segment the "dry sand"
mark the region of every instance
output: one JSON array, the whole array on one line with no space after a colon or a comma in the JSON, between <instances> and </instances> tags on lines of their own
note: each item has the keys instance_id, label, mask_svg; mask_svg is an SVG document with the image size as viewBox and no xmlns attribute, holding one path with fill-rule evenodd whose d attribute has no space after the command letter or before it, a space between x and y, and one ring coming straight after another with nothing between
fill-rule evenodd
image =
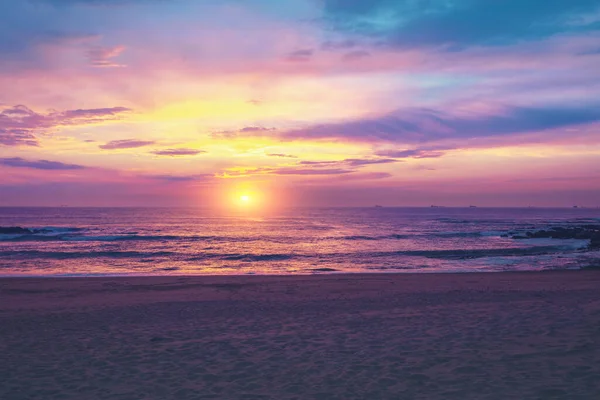
<instances>
[{"instance_id":1,"label":"dry sand","mask_svg":"<svg viewBox=\"0 0 600 400\"><path fill-rule=\"evenodd\" d=\"M298 277L160 277L128 278L0 279L0 400L27 399L453 399L600 399L600 271L566 271L538 273L395 275L337 275Z\"/></svg>"}]
</instances>

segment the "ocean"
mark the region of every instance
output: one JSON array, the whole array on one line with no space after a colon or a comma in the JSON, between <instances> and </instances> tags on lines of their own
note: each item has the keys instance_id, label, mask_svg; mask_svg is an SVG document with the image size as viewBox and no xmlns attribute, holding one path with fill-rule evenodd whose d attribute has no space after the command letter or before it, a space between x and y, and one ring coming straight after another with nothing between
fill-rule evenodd
<instances>
[{"instance_id":1,"label":"ocean","mask_svg":"<svg viewBox=\"0 0 600 400\"><path fill-rule=\"evenodd\" d=\"M113 275L292 274L378 272L448 272L573 269L599 264L600 252L588 249L589 239L512 239L514 235L559 226L566 227L600 223L600 209L486 208L322 208L289 209L274 215L217 214L205 209L179 208L62 208L0 208L0 227L26 227L26 232L0 234L0 276L72 276Z\"/></svg>"}]
</instances>

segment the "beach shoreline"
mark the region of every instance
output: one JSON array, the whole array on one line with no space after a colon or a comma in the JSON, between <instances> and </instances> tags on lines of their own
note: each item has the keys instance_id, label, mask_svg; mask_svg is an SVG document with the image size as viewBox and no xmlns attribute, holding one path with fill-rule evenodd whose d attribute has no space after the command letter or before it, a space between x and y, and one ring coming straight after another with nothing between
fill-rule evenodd
<instances>
[{"instance_id":1,"label":"beach shoreline","mask_svg":"<svg viewBox=\"0 0 600 400\"><path fill-rule=\"evenodd\" d=\"M307 398L348 399L378 398L449 399L561 398L588 399L600 397L600 353L597 343L600 332L600 270L565 270L561 271L478 273L400 273L291 275L98 277L0 278L0 351L6 362L0 368L0 398L5 399L205 399L302 399Z\"/></svg>"}]
</instances>

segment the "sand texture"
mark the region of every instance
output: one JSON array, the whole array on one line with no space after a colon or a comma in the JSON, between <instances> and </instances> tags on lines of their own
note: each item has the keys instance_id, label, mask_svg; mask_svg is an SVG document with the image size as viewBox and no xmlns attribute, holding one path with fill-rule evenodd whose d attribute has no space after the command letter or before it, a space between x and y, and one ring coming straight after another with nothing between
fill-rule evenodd
<instances>
[{"instance_id":1,"label":"sand texture","mask_svg":"<svg viewBox=\"0 0 600 400\"><path fill-rule=\"evenodd\" d=\"M0 399L163 399L600 399L600 271L565 271L538 273L395 275L337 275L294 277L195 277L0 279Z\"/></svg>"}]
</instances>

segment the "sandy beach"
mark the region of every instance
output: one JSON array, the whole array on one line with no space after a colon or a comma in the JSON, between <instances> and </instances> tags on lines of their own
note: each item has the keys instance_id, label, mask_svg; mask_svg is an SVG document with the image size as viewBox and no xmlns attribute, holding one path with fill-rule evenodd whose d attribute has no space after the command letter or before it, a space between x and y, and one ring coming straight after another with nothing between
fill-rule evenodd
<instances>
[{"instance_id":1,"label":"sandy beach","mask_svg":"<svg viewBox=\"0 0 600 400\"><path fill-rule=\"evenodd\" d=\"M600 271L559 271L535 273L389 274L292 276L41 278L0 278L0 399L442 399L600 399Z\"/></svg>"}]
</instances>

